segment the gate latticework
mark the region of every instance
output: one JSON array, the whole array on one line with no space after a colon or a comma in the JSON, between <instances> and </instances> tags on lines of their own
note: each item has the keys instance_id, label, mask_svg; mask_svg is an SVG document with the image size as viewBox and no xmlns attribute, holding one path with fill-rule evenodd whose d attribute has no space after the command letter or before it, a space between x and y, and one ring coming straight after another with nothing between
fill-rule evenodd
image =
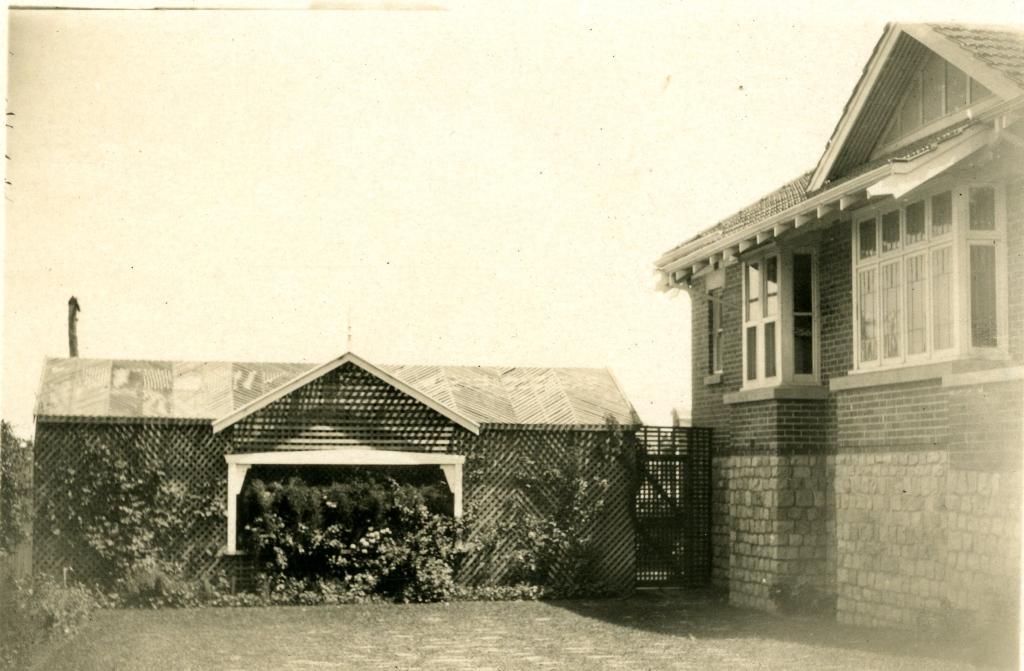
<instances>
[{"instance_id":1,"label":"gate latticework","mask_svg":"<svg viewBox=\"0 0 1024 671\"><path fill-rule=\"evenodd\" d=\"M710 466L711 430L691 427L641 427L637 433L639 443L638 464L640 483L635 502L636 522L636 586L704 586L709 584L711 571L710 518L711 475Z\"/></svg>"}]
</instances>

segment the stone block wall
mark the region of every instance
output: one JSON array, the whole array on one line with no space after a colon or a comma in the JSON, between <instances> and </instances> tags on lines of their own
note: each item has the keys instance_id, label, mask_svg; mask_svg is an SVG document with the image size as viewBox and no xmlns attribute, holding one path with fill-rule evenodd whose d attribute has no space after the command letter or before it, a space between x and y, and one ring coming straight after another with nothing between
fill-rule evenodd
<instances>
[{"instance_id":1,"label":"stone block wall","mask_svg":"<svg viewBox=\"0 0 1024 671\"><path fill-rule=\"evenodd\" d=\"M834 589L834 576L829 563L833 541L833 521L830 485L832 458L824 455L737 455L719 460L728 487L726 497L730 521L728 590L732 603L771 611L779 609L800 610L802 605L826 606Z\"/></svg>"},{"instance_id":2,"label":"stone block wall","mask_svg":"<svg viewBox=\"0 0 1024 671\"><path fill-rule=\"evenodd\" d=\"M944 595L946 523L943 500L948 472L948 459L945 451L841 454L836 457L835 478L837 554L837 617L842 622L863 625L921 625L929 612L941 608Z\"/></svg>"}]
</instances>

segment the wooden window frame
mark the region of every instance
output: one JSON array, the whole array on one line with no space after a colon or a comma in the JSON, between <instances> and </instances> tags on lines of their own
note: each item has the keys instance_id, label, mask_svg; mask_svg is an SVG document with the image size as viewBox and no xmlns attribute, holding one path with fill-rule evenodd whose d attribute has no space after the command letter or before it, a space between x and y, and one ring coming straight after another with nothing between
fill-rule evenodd
<instances>
[{"instance_id":1,"label":"wooden window frame","mask_svg":"<svg viewBox=\"0 0 1024 671\"><path fill-rule=\"evenodd\" d=\"M1000 182L941 179L926 188L915 191L898 200L858 210L852 214L851 237L853 373L874 370L896 369L912 365L968 358L1002 360L1008 358L1008 281L1006 235L1006 186ZM995 246L997 347L974 347L971 341L969 252L971 245L989 245ZM952 273L949 304L953 320L952 346L943 350L934 349L934 309L932 273L935 251L948 247L951 251ZM907 260L924 254L925 351L913 355L908 352L908 287ZM875 319L877 326L878 350L876 360L861 361L859 273L871 268L876 268L877 296L875 302ZM885 358L883 331L882 267L894 263L899 263L899 356ZM970 188L993 187L995 196L995 226L993 230L970 230L968 221ZM948 191L952 194L952 230L937 236L933 234L932 197ZM925 209L925 236L920 242L906 243L906 207L923 200ZM896 209L900 211L900 247L883 253L881 242L881 216ZM865 259L859 259L861 223L874 218L875 222L876 254Z\"/></svg>"},{"instance_id":2,"label":"wooden window frame","mask_svg":"<svg viewBox=\"0 0 1024 671\"><path fill-rule=\"evenodd\" d=\"M820 363L821 339L818 268L818 252L814 246L802 245L781 247L774 245L742 261L742 290L743 302L742 325L742 390L791 385L820 385ZM812 338L812 374L795 374L793 287L793 256L798 254L811 256ZM766 275L763 270L767 259L773 257L777 258L778 310L774 315L765 315L766 293ZM762 270L759 275L760 285L759 315L748 318L748 277L747 266L757 262ZM775 323L775 353L776 375L769 377L765 376L765 326L769 323ZM755 379L747 379L749 348L747 330L751 327L756 328L756 346L757 374Z\"/></svg>"},{"instance_id":3,"label":"wooden window frame","mask_svg":"<svg viewBox=\"0 0 1024 671\"><path fill-rule=\"evenodd\" d=\"M723 370L723 358L722 347L724 336L724 330L722 322L722 296L723 290L718 288L708 290L708 374L720 374Z\"/></svg>"}]
</instances>

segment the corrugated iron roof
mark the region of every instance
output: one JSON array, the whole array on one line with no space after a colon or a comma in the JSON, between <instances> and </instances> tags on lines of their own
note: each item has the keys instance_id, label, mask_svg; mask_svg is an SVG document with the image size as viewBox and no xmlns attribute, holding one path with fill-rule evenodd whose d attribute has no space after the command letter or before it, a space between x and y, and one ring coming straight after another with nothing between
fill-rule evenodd
<instances>
[{"instance_id":1,"label":"corrugated iron roof","mask_svg":"<svg viewBox=\"0 0 1024 671\"><path fill-rule=\"evenodd\" d=\"M36 406L36 417L73 417L212 420L223 417L318 366L305 363L197 362L57 358L46 360ZM406 365L381 365L381 369L449 409L482 424L526 424L601 425L609 415L624 425L636 423L635 412L607 369Z\"/></svg>"}]
</instances>

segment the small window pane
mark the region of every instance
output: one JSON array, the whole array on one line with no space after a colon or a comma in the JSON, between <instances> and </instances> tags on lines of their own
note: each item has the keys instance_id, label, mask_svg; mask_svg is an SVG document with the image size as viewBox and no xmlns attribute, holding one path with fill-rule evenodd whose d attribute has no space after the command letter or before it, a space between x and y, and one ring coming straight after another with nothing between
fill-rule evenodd
<instances>
[{"instance_id":1,"label":"small window pane","mask_svg":"<svg viewBox=\"0 0 1024 671\"><path fill-rule=\"evenodd\" d=\"M952 227L952 193L947 191L932 197L931 201L932 217L932 236L939 236L950 232Z\"/></svg>"},{"instance_id":2,"label":"small window pane","mask_svg":"<svg viewBox=\"0 0 1024 671\"><path fill-rule=\"evenodd\" d=\"M765 275L765 316L771 316L777 314L779 305L778 288L778 257L773 256L765 259L764 269Z\"/></svg>"},{"instance_id":3,"label":"small window pane","mask_svg":"<svg viewBox=\"0 0 1024 671\"><path fill-rule=\"evenodd\" d=\"M794 315L794 374L813 374L813 317L809 315Z\"/></svg>"},{"instance_id":4,"label":"small window pane","mask_svg":"<svg viewBox=\"0 0 1024 671\"><path fill-rule=\"evenodd\" d=\"M900 248L900 214L899 209L882 215L882 253L894 250Z\"/></svg>"},{"instance_id":5,"label":"small window pane","mask_svg":"<svg viewBox=\"0 0 1024 671\"><path fill-rule=\"evenodd\" d=\"M976 347L997 347L997 342L995 261L995 245L971 245L970 250L970 280L972 345Z\"/></svg>"},{"instance_id":6,"label":"small window pane","mask_svg":"<svg viewBox=\"0 0 1024 671\"><path fill-rule=\"evenodd\" d=\"M746 331L747 350L746 355L746 380L756 380L757 376L757 326L749 326Z\"/></svg>"},{"instance_id":7,"label":"small window pane","mask_svg":"<svg viewBox=\"0 0 1024 671\"><path fill-rule=\"evenodd\" d=\"M759 263L752 263L747 265L746 284L746 289L748 301L747 303L746 320L759 317L757 309L760 295L760 287L761 283L760 276Z\"/></svg>"},{"instance_id":8,"label":"small window pane","mask_svg":"<svg viewBox=\"0 0 1024 671\"><path fill-rule=\"evenodd\" d=\"M923 115L925 123L939 117L943 114L943 105L945 70L945 61L936 55L932 55L925 67L923 73Z\"/></svg>"},{"instance_id":9,"label":"small window pane","mask_svg":"<svg viewBox=\"0 0 1024 671\"><path fill-rule=\"evenodd\" d=\"M877 291L875 275L875 269L872 268L861 272L859 276L859 312L860 334L860 361L874 361L878 358L877 341L876 314L876 299Z\"/></svg>"},{"instance_id":10,"label":"small window pane","mask_svg":"<svg viewBox=\"0 0 1024 671\"><path fill-rule=\"evenodd\" d=\"M923 241L925 237L925 206L924 201L919 201L907 206L905 211L906 221L906 241L908 245Z\"/></svg>"},{"instance_id":11,"label":"small window pane","mask_svg":"<svg viewBox=\"0 0 1024 671\"><path fill-rule=\"evenodd\" d=\"M907 286L907 346L908 354L919 354L926 351L926 314L925 291L926 278L925 271L925 254L908 258L906 264Z\"/></svg>"},{"instance_id":12,"label":"small window pane","mask_svg":"<svg viewBox=\"0 0 1024 671\"><path fill-rule=\"evenodd\" d=\"M971 230L995 230L995 198L994 189L989 187L970 188L969 207L969 226Z\"/></svg>"},{"instance_id":13,"label":"small window pane","mask_svg":"<svg viewBox=\"0 0 1024 671\"><path fill-rule=\"evenodd\" d=\"M971 103L973 103L982 100L991 96L992 92L983 85L973 79L970 80L971 96Z\"/></svg>"},{"instance_id":14,"label":"small window pane","mask_svg":"<svg viewBox=\"0 0 1024 671\"><path fill-rule=\"evenodd\" d=\"M954 66L947 63L946 74L946 99L947 113L963 108L967 105L967 98L968 78L966 74Z\"/></svg>"},{"instance_id":15,"label":"small window pane","mask_svg":"<svg viewBox=\"0 0 1024 671\"><path fill-rule=\"evenodd\" d=\"M775 322L769 322L764 325L764 353L765 361L764 365L766 378L774 377L776 374L776 358L775 335Z\"/></svg>"},{"instance_id":16,"label":"small window pane","mask_svg":"<svg viewBox=\"0 0 1024 671\"><path fill-rule=\"evenodd\" d=\"M876 222L874 218L869 220L863 221L859 224L859 238L860 258L863 259L875 256L877 248L876 233Z\"/></svg>"},{"instance_id":17,"label":"small window pane","mask_svg":"<svg viewBox=\"0 0 1024 671\"><path fill-rule=\"evenodd\" d=\"M883 317L883 358L899 357L900 353L899 335L900 319L899 293L900 289L900 263L892 263L881 268L882 309Z\"/></svg>"},{"instance_id":18,"label":"small window pane","mask_svg":"<svg viewBox=\"0 0 1024 671\"><path fill-rule=\"evenodd\" d=\"M721 290L713 290L709 292L708 311L708 317L709 327L708 331L709 343L709 372L713 373L721 370L721 334L722 330L721 323Z\"/></svg>"},{"instance_id":19,"label":"small window pane","mask_svg":"<svg viewBox=\"0 0 1024 671\"><path fill-rule=\"evenodd\" d=\"M910 84L900 112L902 131L904 134L908 133L917 128L921 125L921 104L920 77L914 76Z\"/></svg>"},{"instance_id":20,"label":"small window pane","mask_svg":"<svg viewBox=\"0 0 1024 671\"><path fill-rule=\"evenodd\" d=\"M793 254L793 309L795 313L812 313L813 282L812 275L813 263L812 256L807 254Z\"/></svg>"},{"instance_id":21,"label":"small window pane","mask_svg":"<svg viewBox=\"0 0 1024 671\"><path fill-rule=\"evenodd\" d=\"M953 327L952 304L952 250L950 246L932 251L931 262L931 296L933 331L933 349L937 351L947 349L953 346Z\"/></svg>"}]
</instances>

